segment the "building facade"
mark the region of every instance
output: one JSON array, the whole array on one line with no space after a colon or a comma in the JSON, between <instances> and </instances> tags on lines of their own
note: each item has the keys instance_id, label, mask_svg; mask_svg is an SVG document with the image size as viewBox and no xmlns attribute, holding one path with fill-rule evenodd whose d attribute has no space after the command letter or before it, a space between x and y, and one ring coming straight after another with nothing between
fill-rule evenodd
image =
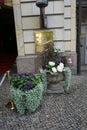
<instances>
[{"instance_id":1,"label":"building facade","mask_svg":"<svg viewBox=\"0 0 87 130\"><path fill-rule=\"evenodd\" d=\"M40 26L40 10L36 5L36 0L5 0L6 5L7 4L10 4L13 8L15 24L15 28L17 44L17 48L18 54L16 62L17 62L17 67L19 72L22 71L22 72L25 71L35 70L36 66L36 63L40 60L37 60L41 57L37 55L35 51L35 43L34 34L35 32L48 31L52 31L53 33L53 39L54 45L56 48L60 48L63 53L67 56L71 58L72 62L71 66L72 70L76 72L77 61L76 46L76 0L50 0L48 1L48 5L45 9L45 13L47 17L47 28L45 29L41 29Z\"/></svg>"}]
</instances>

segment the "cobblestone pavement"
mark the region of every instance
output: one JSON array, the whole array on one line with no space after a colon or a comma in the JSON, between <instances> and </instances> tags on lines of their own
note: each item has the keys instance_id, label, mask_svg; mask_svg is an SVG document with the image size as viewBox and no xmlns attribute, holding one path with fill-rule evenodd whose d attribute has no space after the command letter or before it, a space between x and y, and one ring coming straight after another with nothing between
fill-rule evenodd
<instances>
[{"instance_id":1,"label":"cobblestone pavement","mask_svg":"<svg viewBox=\"0 0 87 130\"><path fill-rule=\"evenodd\" d=\"M20 116L18 112L17 114L17 111L8 109L5 105L10 101L11 101L10 97L9 88L9 84L7 78L1 87L0 88L0 130L87 130L87 76L87 72L83 72L81 76L75 76L77 75L72 76L71 86L71 90L69 94L63 94L65 93L59 94L61 93L55 94L46 94L43 99L41 106L33 113L26 112L24 115Z\"/></svg>"}]
</instances>

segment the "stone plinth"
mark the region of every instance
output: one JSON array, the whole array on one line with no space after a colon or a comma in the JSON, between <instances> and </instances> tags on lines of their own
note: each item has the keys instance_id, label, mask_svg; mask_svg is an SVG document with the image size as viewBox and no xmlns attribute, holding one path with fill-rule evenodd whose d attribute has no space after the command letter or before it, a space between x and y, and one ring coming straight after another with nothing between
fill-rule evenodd
<instances>
[{"instance_id":1,"label":"stone plinth","mask_svg":"<svg viewBox=\"0 0 87 130\"><path fill-rule=\"evenodd\" d=\"M45 55L43 52L42 54L38 54L25 56L18 56L16 60L17 64L17 71L20 72L38 72L41 67L42 69L42 67L44 64L44 55Z\"/></svg>"}]
</instances>

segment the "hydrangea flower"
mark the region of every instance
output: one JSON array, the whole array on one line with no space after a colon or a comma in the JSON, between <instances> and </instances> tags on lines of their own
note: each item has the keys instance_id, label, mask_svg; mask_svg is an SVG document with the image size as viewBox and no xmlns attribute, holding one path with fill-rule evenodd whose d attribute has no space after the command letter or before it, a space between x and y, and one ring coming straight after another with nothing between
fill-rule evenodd
<instances>
[{"instance_id":1,"label":"hydrangea flower","mask_svg":"<svg viewBox=\"0 0 87 130\"><path fill-rule=\"evenodd\" d=\"M57 71L56 67L52 67L52 72L56 73Z\"/></svg>"},{"instance_id":2,"label":"hydrangea flower","mask_svg":"<svg viewBox=\"0 0 87 130\"><path fill-rule=\"evenodd\" d=\"M59 64L57 67L57 71L60 72L64 71L63 70L63 69Z\"/></svg>"},{"instance_id":3,"label":"hydrangea flower","mask_svg":"<svg viewBox=\"0 0 87 130\"><path fill-rule=\"evenodd\" d=\"M60 63L57 67L58 72L62 72L64 68L64 64L62 63Z\"/></svg>"},{"instance_id":4,"label":"hydrangea flower","mask_svg":"<svg viewBox=\"0 0 87 130\"><path fill-rule=\"evenodd\" d=\"M64 68L64 65L61 61L59 65L62 67L60 68Z\"/></svg>"},{"instance_id":5,"label":"hydrangea flower","mask_svg":"<svg viewBox=\"0 0 87 130\"><path fill-rule=\"evenodd\" d=\"M55 62L51 61L49 61L49 65L51 66L55 66Z\"/></svg>"},{"instance_id":6,"label":"hydrangea flower","mask_svg":"<svg viewBox=\"0 0 87 130\"><path fill-rule=\"evenodd\" d=\"M46 64L46 68L47 72L55 72L53 73L62 72L63 71L65 66L63 65L66 65L67 61L66 63L66 57L62 55L61 50L56 48L55 47L52 51L51 48L48 54L50 55L47 55L51 57L48 57L48 61L49 59L47 66Z\"/></svg>"}]
</instances>

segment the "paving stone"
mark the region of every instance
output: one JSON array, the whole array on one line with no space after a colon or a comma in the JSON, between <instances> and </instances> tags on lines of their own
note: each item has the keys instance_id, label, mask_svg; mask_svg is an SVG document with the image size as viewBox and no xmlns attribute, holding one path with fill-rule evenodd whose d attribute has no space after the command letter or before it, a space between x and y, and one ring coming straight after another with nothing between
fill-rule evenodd
<instances>
[{"instance_id":1,"label":"paving stone","mask_svg":"<svg viewBox=\"0 0 87 130\"><path fill-rule=\"evenodd\" d=\"M71 85L71 90L69 94L59 93L53 94L55 93L45 94L40 107L33 113L31 113L27 111L26 112L24 115L20 116L18 112L13 110L8 109L5 105L11 100L9 88L10 87L7 77L5 80L3 84L0 88L0 130L87 130L87 71L83 71L81 76L74 75L72 76Z\"/></svg>"}]
</instances>

